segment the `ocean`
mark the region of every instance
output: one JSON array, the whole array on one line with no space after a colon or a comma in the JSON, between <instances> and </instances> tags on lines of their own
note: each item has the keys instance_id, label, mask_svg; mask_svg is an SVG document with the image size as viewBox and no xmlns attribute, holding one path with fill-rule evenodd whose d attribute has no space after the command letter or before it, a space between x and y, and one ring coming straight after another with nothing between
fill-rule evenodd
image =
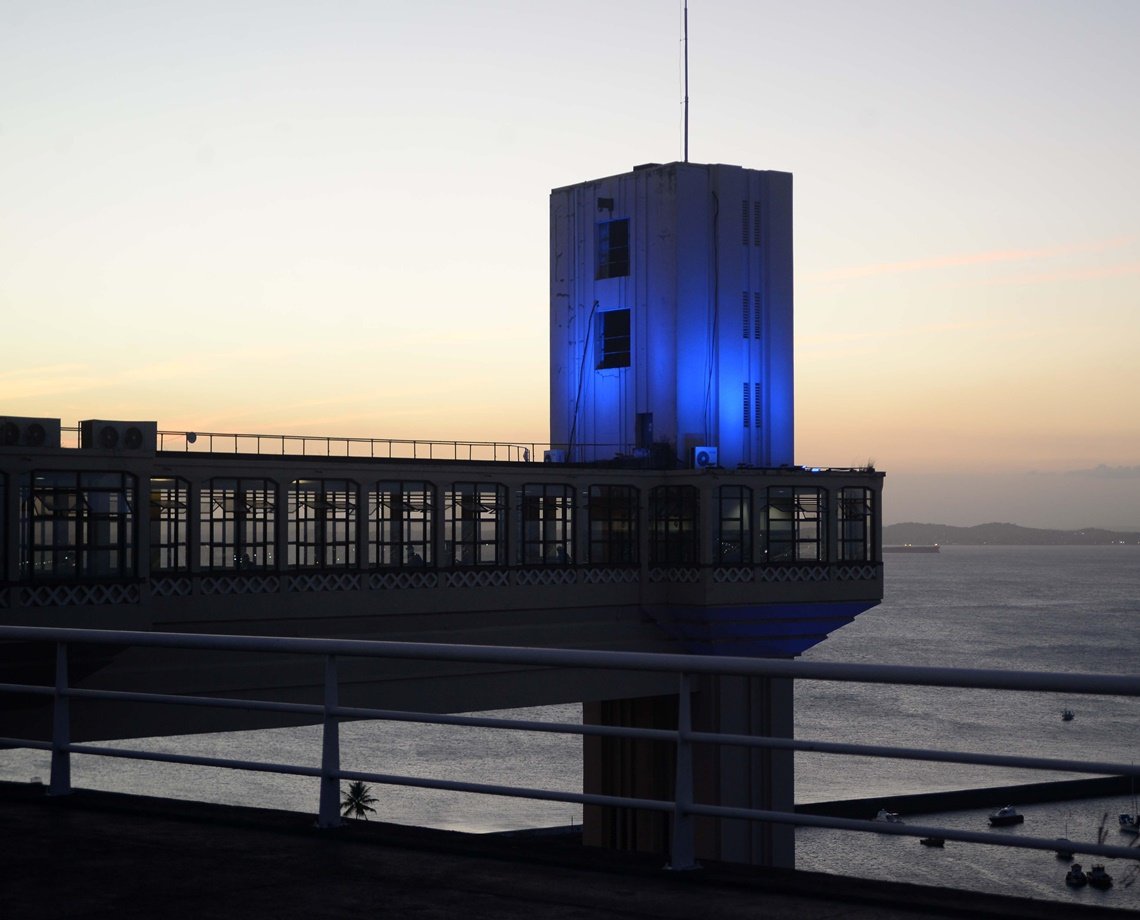
<instances>
[{"instance_id":1,"label":"ocean","mask_svg":"<svg viewBox=\"0 0 1140 920\"><path fill-rule=\"evenodd\" d=\"M885 557L885 601L803 656L806 660L1134 675L1140 667L1140 545L1081 547L943 547L939 554L892 554ZM796 693L797 737L851 742L874 741L908 746L1047 757L1089 758L1134 764L1139 758L1140 700L1088 696L801 682ZM1115 883L1111 890L1070 889L1063 882L1067 864L1048 852L947 842L945 850L926 848L913 839L810 829L797 830L797 866L803 869L1140 910L1140 884L1134 863L1106 861ZM797 754L797 803L1005 785L1075 776L1014 769ZM1117 831L1117 814L1135 810L1128 796L1033 805L1016 803L1026 822L1006 832L1095 842L1101 823L1109 830L1106 842L1125 845L1134 839ZM985 831L986 810L903 817L915 823ZM1075 713L1072 722L1060 718L1066 708ZM1087 869L1094 860L1077 858Z\"/></svg>"},{"instance_id":2,"label":"ocean","mask_svg":"<svg viewBox=\"0 0 1140 920\"><path fill-rule=\"evenodd\" d=\"M1140 663L1140 546L1054 547L949 547L936 554L890 554L885 559L885 601L803 656L808 660L1093 673L1135 673ZM1060 757L1090 757L1127 763L1136 761L1140 701L1098 697L801 682L796 689L796 734L800 738ZM915 839L801 828L797 833L797 866L803 869L1140 909L1140 882L1129 887L1130 865L1118 861L1105 864L1118 883L1108 892L1068 888L1062 883L1066 865L1048 853L949 842L944 850L922 848ZM544 789L581 790L580 740L567 736L425 726L349 723L342 726L343 768L457 779L493 777L493 781ZM317 810L316 779L76 756L72 782L79 787L310 812ZM797 803L1032 782L1065 776L1029 771L797 753ZM570 825L582 820L577 806L396 787L376 787L378 819L473 832ZM274 762L319 764L319 727L131 741L127 746ZM1020 806L1027 819L1015 833L1093 841L1104 815L1108 816L1109 842L1129 842L1116 828L1116 813L1132 809L1127 797ZM0 778L21 781L50 774L48 754L32 751L0 751ZM909 817L917 823L984 830L985 811ZM577 723L579 706L558 706L514 711L517 716ZM1060 718L1064 708L1076 713L1069 723Z\"/></svg>"}]
</instances>

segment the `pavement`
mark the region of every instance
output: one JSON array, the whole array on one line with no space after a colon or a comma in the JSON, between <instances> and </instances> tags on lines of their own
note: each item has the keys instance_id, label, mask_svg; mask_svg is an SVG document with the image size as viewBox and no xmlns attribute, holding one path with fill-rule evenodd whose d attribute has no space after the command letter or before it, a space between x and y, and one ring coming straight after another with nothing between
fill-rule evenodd
<instances>
[{"instance_id":1,"label":"pavement","mask_svg":"<svg viewBox=\"0 0 1140 920\"><path fill-rule=\"evenodd\" d=\"M801 872L711 864L687 873L664 870L660 856L618 853L583 847L574 835L473 835L355 820L336 830L318 830L311 815L78 790L68 797L48 797L40 784L0 783L0 920L45 920L114 918L284 920L326 918L532 918L607 918L797 920L912 920L948 917L995 917L1046 920L1138 917L1139 913Z\"/></svg>"}]
</instances>

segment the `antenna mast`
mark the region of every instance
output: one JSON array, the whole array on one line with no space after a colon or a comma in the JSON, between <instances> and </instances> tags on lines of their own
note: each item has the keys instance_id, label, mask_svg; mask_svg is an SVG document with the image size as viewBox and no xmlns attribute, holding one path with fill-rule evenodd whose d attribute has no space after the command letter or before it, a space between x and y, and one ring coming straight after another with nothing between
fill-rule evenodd
<instances>
[{"instance_id":1,"label":"antenna mast","mask_svg":"<svg viewBox=\"0 0 1140 920\"><path fill-rule=\"evenodd\" d=\"M687 9L687 0L684 0L683 31L684 59L684 163L689 163L689 107L688 84L688 42Z\"/></svg>"}]
</instances>

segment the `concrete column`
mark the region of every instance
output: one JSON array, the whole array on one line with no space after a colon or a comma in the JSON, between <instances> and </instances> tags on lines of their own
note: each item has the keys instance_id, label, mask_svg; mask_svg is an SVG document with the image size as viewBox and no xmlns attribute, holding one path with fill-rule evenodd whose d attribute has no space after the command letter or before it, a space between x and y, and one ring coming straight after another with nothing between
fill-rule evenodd
<instances>
[{"instance_id":1,"label":"concrete column","mask_svg":"<svg viewBox=\"0 0 1140 920\"><path fill-rule=\"evenodd\" d=\"M584 741L583 785L586 792L672 801L676 766L675 744L630 739L587 737ZM612 849L660 853L664 862L669 860L669 813L586 805L584 809L583 840L585 845ZM675 730L677 725L677 696L670 695L636 699L615 700L583 704L583 719L585 723Z\"/></svg>"},{"instance_id":2,"label":"concrete column","mask_svg":"<svg viewBox=\"0 0 1140 920\"><path fill-rule=\"evenodd\" d=\"M696 803L790 811L794 808L794 765L792 752L696 745L692 753ZM792 681L785 679L730 677L701 677L693 702L693 730L793 737L793 708ZM584 791L672 801L676 750L673 744L605 738L584 739ZM746 821L697 818L696 823L696 858L769 866L794 867L794 830L790 826ZM668 814L628 809L587 806L584 812L583 839L586 845L660 853L667 862L670 844ZM677 722L677 696L657 697L584 704L585 723L675 729Z\"/></svg>"},{"instance_id":3,"label":"concrete column","mask_svg":"<svg viewBox=\"0 0 1140 920\"><path fill-rule=\"evenodd\" d=\"M721 746L697 745L694 754L697 801L739 807L787 811L794 809L794 764L792 752ZM699 731L794 737L792 680L780 678L753 678L721 676L704 678L694 699L694 726ZM758 865L794 868L794 830L791 826L732 820L697 819L697 849L698 857Z\"/></svg>"}]
</instances>

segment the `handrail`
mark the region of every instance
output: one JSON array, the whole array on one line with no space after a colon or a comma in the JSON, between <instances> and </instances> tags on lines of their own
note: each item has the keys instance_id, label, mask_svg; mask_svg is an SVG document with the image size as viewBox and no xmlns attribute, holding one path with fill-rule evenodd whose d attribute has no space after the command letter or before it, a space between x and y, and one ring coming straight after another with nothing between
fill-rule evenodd
<instances>
[{"instance_id":1,"label":"handrail","mask_svg":"<svg viewBox=\"0 0 1140 920\"><path fill-rule=\"evenodd\" d=\"M186 453L215 453L284 456L307 456L396 459L475 460L517 462L534 462L543 460L543 451L549 446L540 442L515 442L347 437L331 436L240 433L159 431L157 448L162 451L180 451Z\"/></svg>"},{"instance_id":2,"label":"handrail","mask_svg":"<svg viewBox=\"0 0 1140 920\"><path fill-rule=\"evenodd\" d=\"M1082 694L1140 696L1140 676L890 666L694 655L355 640L191 634L63 628L0 626L0 640L44 641L57 645L55 686L0 683L0 692L54 696L52 741L0 737L0 745L52 751L51 794L69 793L71 753L318 777L322 782L317 824L325 828L339 824L339 783L350 780L672 813L672 867L693 866L692 817L704 816L952 840L1054 850L1057 840L989 832L983 833L911 824L907 825L705 804L693 800L689 748L695 743L1094 773L1140 776L1136 764L972 753L694 731L686 721L692 676L705 674L1030 691L1059 691ZM338 724L342 719L371 719L669 741L678 746L675 801L567 792L340 769ZM344 656L674 673L679 676L682 702L677 730L585 725L339 706L337 699L337 660ZM159 703L301 714L324 722L321 767L313 767L133 750L70 742L69 707L70 699ZM67 680L68 646L84 644L319 655L326 661L325 702L316 704L73 688ZM1140 848L1074 841L1068 848L1089 855L1140 860Z\"/></svg>"},{"instance_id":3,"label":"handrail","mask_svg":"<svg viewBox=\"0 0 1140 920\"><path fill-rule=\"evenodd\" d=\"M561 456L560 462L575 462L576 457L606 457L615 462L645 460L647 452L630 444L617 442L577 443L572 450L548 441L487 441L483 440L383 438L293 434L159 430L157 434L157 450L170 453L306 457L332 457L356 459L446 460L465 461L542 463L552 451ZM748 467L768 472L826 474L831 473L874 473L874 466L859 467L786 465L774 467ZM77 449L81 441L81 427L61 426L61 447Z\"/></svg>"}]
</instances>

